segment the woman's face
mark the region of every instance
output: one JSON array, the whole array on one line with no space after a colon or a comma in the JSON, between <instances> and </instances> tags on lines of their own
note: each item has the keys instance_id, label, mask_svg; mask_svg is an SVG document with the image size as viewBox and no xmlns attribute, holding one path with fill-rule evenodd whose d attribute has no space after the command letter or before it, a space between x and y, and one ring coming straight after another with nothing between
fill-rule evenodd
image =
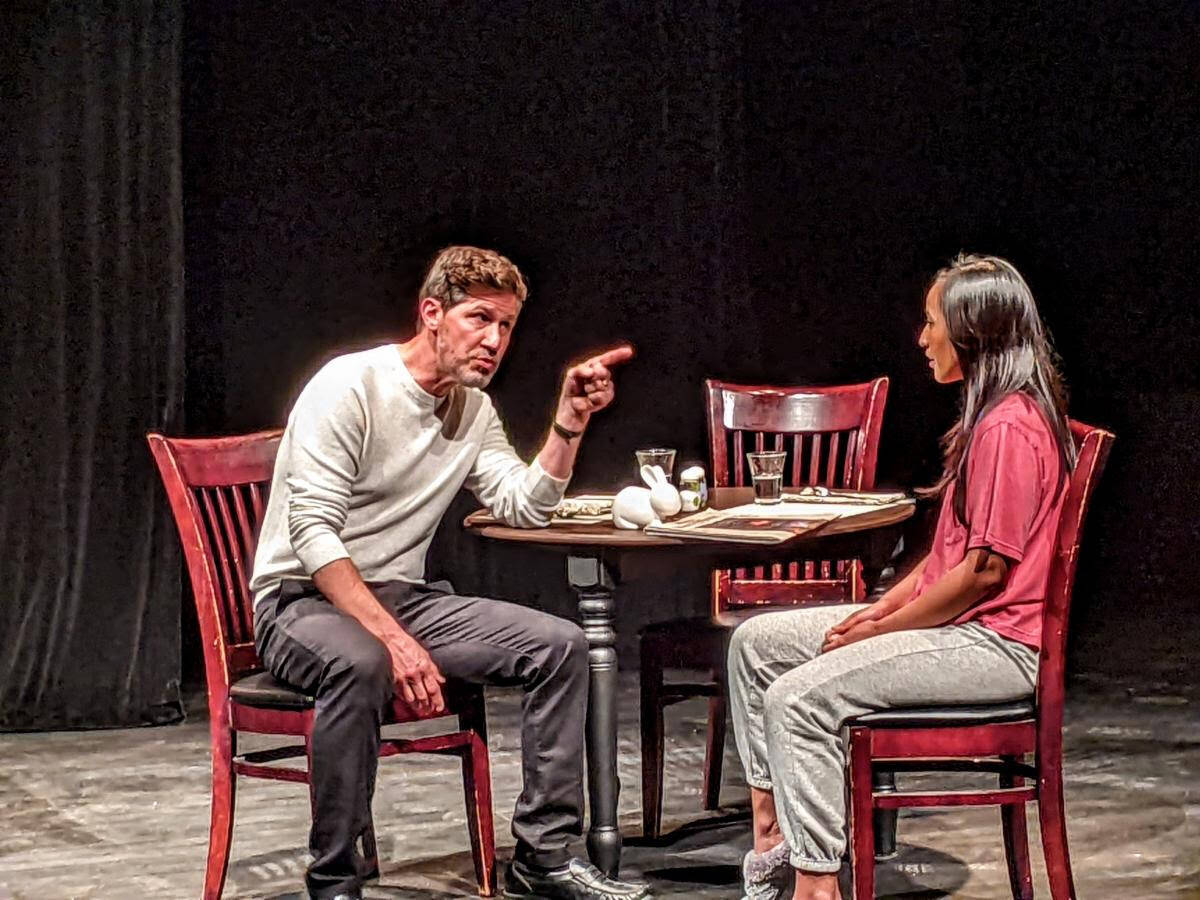
<instances>
[{"instance_id":1,"label":"woman's face","mask_svg":"<svg viewBox=\"0 0 1200 900\"><path fill-rule=\"evenodd\" d=\"M945 384L960 381L963 377L956 351L950 340L941 305L941 295L942 285L939 280L930 288L925 299L925 310L924 323L920 333L918 342L929 362L935 381Z\"/></svg>"}]
</instances>

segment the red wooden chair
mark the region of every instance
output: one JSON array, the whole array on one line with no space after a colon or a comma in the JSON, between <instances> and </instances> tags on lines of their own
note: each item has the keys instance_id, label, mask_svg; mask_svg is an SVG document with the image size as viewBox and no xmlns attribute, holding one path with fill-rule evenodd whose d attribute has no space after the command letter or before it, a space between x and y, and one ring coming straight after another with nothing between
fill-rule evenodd
<instances>
[{"instance_id":1,"label":"red wooden chair","mask_svg":"<svg viewBox=\"0 0 1200 900\"><path fill-rule=\"evenodd\" d=\"M252 605L248 577L281 434L277 429L241 436L207 439L180 439L151 433L147 437L165 487L184 549L204 647L210 718L212 769L212 793L209 847L203 896L208 900L220 898L225 881L232 836L236 775L309 783L307 770L267 764L308 754L315 699L280 682L263 670L253 642ZM448 682L446 716L458 714L460 731L412 740L384 739L380 756L411 752L450 753L461 758L472 855L480 895L494 895L494 840L484 701L481 687ZM305 743L250 753L237 753L237 732L302 736ZM384 721L397 724L421 718L399 700ZM377 862L373 826L364 835L364 856Z\"/></svg>"},{"instance_id":2,"label":"red wooden chair","mask_svg":"<svg viewBox=\"0 0 1200 900\"><path fill-rule=\"evenodd\" d=\"M695 696L709 696L708 734L704 775L704 809L718 807L726 723L726 655L730 631L748 616L788 606L856 602L865 595L858 561L795 561L750 569L717 570L712 573L712 615L651 624L641 634L641 719L643 832L648 837L658 837L661 828L664 740L663 710L667 706ZM793 487L812 485L867 490L874 488L879 437L889 381L885 376L863 384L819 388L752 386L705 380L713 484L719 486L749 484L746 450L779 449L789 453L784 482ZM713 678L704 684L664 682L663 668L709 669Z\"/></svg>"},{"instance_id":3,"label":"red wooden chair","mask_svg":"<svg viewBox=\"0 0 1200 900\"><path fill-rule=\"evenodd\" d=\"M1068 850L1061 767L1065 653L1071 597L1085 515L1114 438L1111 433L1071 421L1071 430L1079 450L1078 464L1071 478L1059 528L1043 617L1043 638L1035 696L1023 701L997 705L886 710L850 721L851 849L855 900L874 898L874 810L909 807L999 805L1012 895L1023 900L1033 898L1025 804L1036 800L1052 898L1059 900L1075 897ZM997 773L1000 786L986 790L918 791L872 790L872 772L961 771Z\"/></svg>"}]
</instances>

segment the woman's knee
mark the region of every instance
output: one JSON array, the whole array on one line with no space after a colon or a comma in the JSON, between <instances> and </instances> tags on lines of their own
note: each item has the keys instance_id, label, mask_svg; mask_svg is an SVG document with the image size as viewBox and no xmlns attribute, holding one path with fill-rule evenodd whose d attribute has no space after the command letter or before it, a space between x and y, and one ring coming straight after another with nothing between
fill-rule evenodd
<instances>
[{"instance_id":1,"label":"woman's knee","mask_svg":"<svg viewBox=\"0 0 1200 900\"><path fill-rule=\"evenodd\" d=\"M730 638L728 653L728 665L731 672L743 666L751 670L756 668L756 661L762 657L762 644L767 631L764 627L764 621L768 616L756 616L741 623L734 630Z\"/></svg>"},{"instance_id":2,"label":"woman's knee","mask_svg":"<svg viewBox=\"0 0 1200 900\"><path fill-rule=\"evenodd\" d=\"M836 732L840 728L839 711L841 703L839 686L832 681L810 678L802 665L770 685L765 692L763 701L764 719L768 732L774 731L794 733L804 731Z\"/></svg>"}]
</instances>

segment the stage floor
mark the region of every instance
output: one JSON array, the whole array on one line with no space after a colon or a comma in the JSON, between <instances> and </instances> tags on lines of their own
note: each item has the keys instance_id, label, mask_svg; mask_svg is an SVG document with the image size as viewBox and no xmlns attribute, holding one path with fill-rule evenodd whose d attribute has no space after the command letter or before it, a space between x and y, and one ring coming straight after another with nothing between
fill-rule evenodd
<instances>
[{"instance_id":1,"label":"stage floor","mask_svg":"<svg viewBox=\"0 0 1200 900\"><path fill-rule=\"evenodd\" d=\"M207 840L209 780L207 724L202 706L182 726L91 732L0 735L0 898L196 898L200 892ZM1200 695L1192 685L1083 680L1073 683L1066 714L1066 782L1071 845L1078 894L1085 898L1200 898ZM641 842L636 673L622 673L621 822L627 838L623 873L653 881L657 897L740 898L738 863L749 842L746 790L730 739L721 811L705 814L699 807L705 703L695 700L669 709L664 825L671 832L655 847ZM384 759L374 804L383 877L366 888L367 898L439 898L475 896L457 760L424 756ZM1009 896L997 811L980 809L902 813L899 857L879 865L879 896L914 898L955 897L993 900ZM241 780L226 898L301 898L309 812L303 785ZM488 696L497 838L502 859L512 845L507 819L519 787L519 694L499 689ZM1029 816L1036 895L1048 895L1034 815Z\"/></svg>"}]
</instances>

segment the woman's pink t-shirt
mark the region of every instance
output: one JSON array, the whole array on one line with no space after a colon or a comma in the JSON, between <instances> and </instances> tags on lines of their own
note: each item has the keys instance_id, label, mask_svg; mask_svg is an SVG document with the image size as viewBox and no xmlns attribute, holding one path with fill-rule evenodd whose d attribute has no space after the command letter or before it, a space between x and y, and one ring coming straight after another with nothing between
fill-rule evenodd
<instances>
[{"instance_id":1,"label":"woman's pink t-shirt","mask_svg":"<svg viewBox=\"0 0 1200 900\"><path fill-rule=\"evenodd\" d=\"M1066 492L1060 476L1062 464L1055 434L1033 400L1024 394L1012 394L993 407L976 426L968 452L966 510L968 526L961 525L953 511L953 482L944 493L931 551L913 597L918 596L961 561L970 549L985 547L1009 560L1008 574L1003 588L973 605L954 620L953 625L976 621L1004 636L1040 650L1042 613L1059 520Z\"/></svg>"}]
</instances>

